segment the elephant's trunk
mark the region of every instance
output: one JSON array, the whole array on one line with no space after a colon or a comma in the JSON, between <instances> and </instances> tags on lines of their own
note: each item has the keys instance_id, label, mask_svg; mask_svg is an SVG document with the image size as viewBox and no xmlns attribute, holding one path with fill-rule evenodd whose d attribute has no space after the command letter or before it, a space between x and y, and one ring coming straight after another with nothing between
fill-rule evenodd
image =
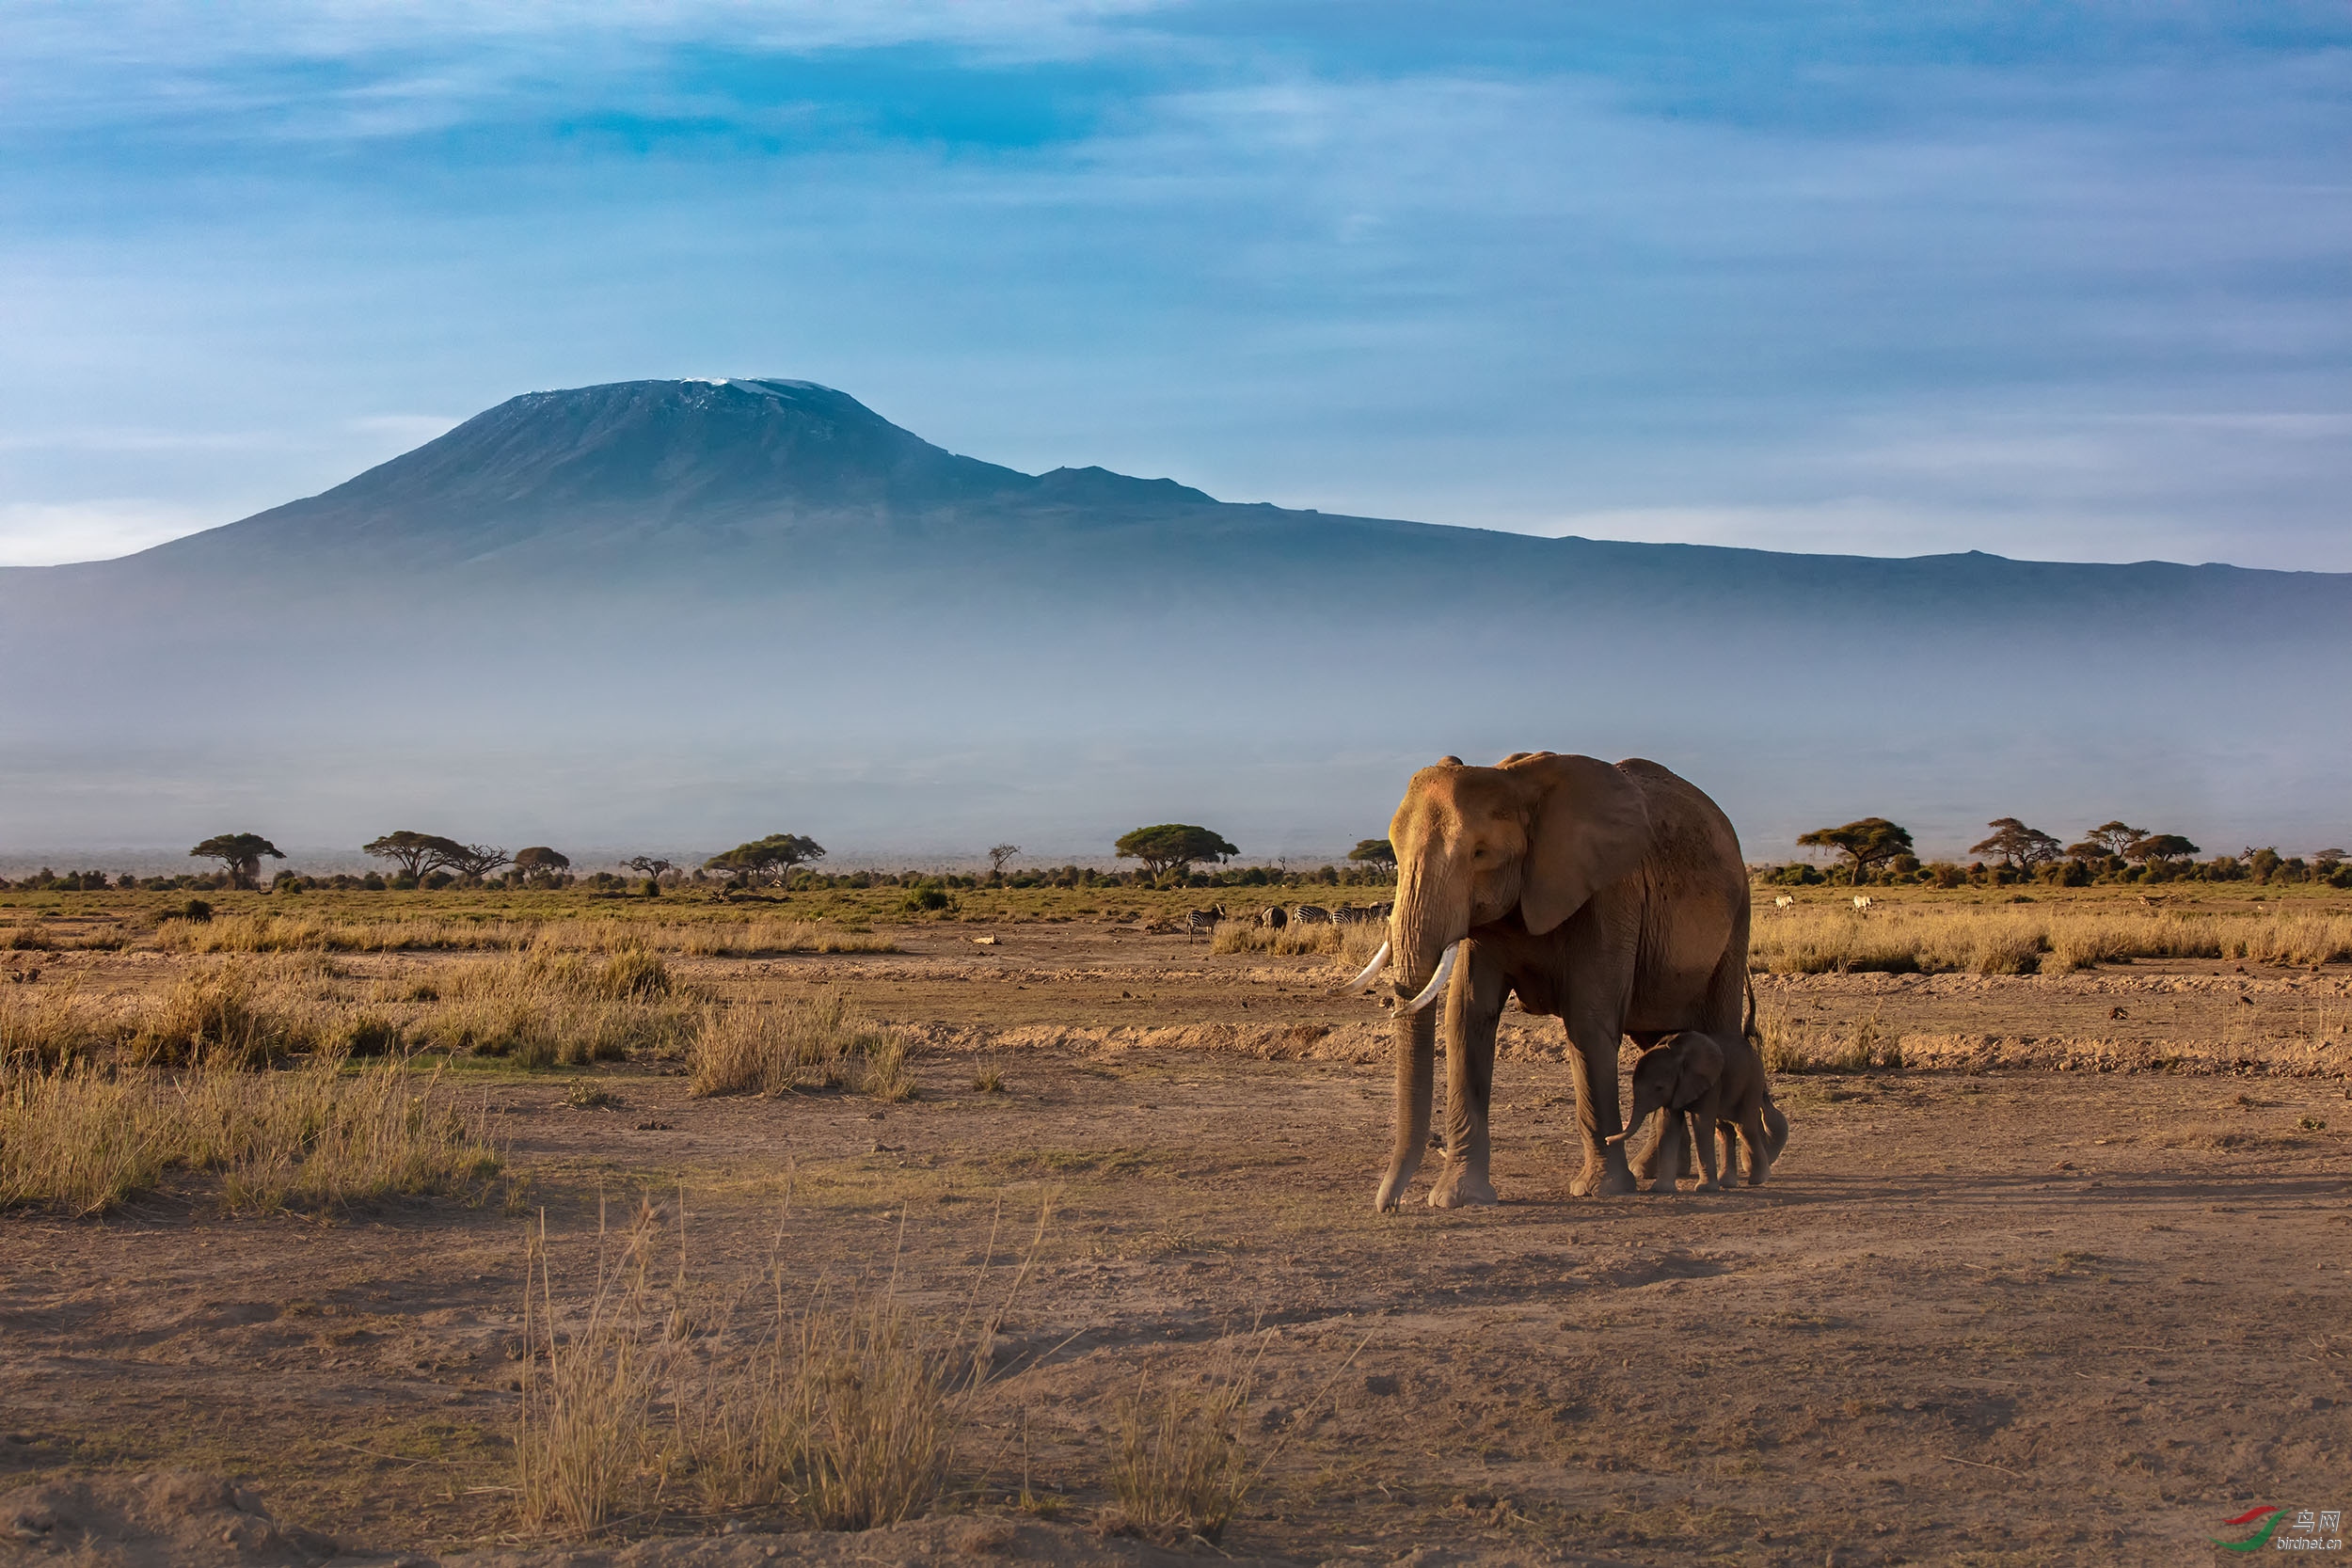
<instances>
[{"instance_id":1,"label":"elephant's trunk","mask_svg":"<svg viewBox=\"0 0 2352 1568\"><path fill-rule=\"evenodd\" d=\"M1427 1144L1431 1121L1436 1020L1432 1010L1400 1011L1392 1019L1395 1080L1394 1113L1394 1141L1390 1164L1376 1194L1375 1208L1382 1212L1394 1211L1416 1172Z\"/></svg>"},{"instance_id":2,"label":"elephant's trunk","mask_svg":"<svg viewBox=\"0 0 2352 1568\"><path fill-rule=\"evenodd\" d=\"M1394 1144L1389 1168L1376 1195L1376 1207L1383 1212L1395 1208L1423 1156L1430 1130L1436 1041L1436 1010L1430 1005L1442 990L1453 966L1456 943L1467 934L1467 911L1447 896L1429 896L1438 890L1421 867L1409 863L1401 868L1399 893L1391 922L1390 974L1398 1003L1392 1021L1395 1061Z\"/></svg>"}]
</instances>

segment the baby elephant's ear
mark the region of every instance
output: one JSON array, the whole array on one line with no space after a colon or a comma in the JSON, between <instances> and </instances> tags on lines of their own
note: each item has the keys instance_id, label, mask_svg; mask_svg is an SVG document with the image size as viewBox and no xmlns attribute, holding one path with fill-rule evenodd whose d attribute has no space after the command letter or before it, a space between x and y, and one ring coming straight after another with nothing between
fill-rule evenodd
<instances>
[{"instance_id":1,"label":"baby elephant's ear","mask_svg":"<svg viewBox=\"0 0 2352 1568\"><path fill-rule=\"evenodd\" d=\"M1677 1078L1672 1102L1677 1109L1685 1109L1698 1101L1720 1081L1724 1063L1722 1048L1711 1037L1701 1034L1685 1034L1677 1043Z\"/></svg>"}]
</instances>

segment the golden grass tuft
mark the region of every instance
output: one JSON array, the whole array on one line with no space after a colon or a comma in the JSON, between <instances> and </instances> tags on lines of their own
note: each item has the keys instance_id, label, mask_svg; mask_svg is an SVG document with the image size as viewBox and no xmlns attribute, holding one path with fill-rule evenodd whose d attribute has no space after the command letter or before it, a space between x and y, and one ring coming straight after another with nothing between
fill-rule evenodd
<instances>
[{"instance_id":1,"label":"golden grass tuft","mask_svg":"<svg viewBox=\"0 0 2352 1568\"><path fill-rule=\"evenodd\" d=\"M1197 1539L1216 1544L1245 1497L1253 1477L1234 1429L1248 1408L1249 1378L1238 1372L1196 1387L1168 1382L1154 1389L1148 1377L1118 1411L1120 1447L1107 1479L1117 1504L1113 1528L1170 1545Z\"/></svg>"},{"instance_id":2,"label":"golden grass tuft","mask_svg":"<svg viewBox=\"0 0 2352 1568\"><path fill-rule=\"evenodd\" d=\"M1211 934L1211 951L1217 954L1265 953L1283 955L1335 954L1342 949L1344 933L1354 928L1327 924L1302 925L1294 923L1279 928L1263 927L1252 922L1227 921L1216 924Z\"/></svg>"},{"instance_id":3,"label":"golden grass tuft","mask_svg":"<svg viewBox=\"0 0 2352 1568\"><path fill-rule=\"evenodd\" d=\"M2064 972L2137 958L2227 958L2309 965L2352 958L2352 915L2107 909L2077 903L2043 907L1915 904L1883 900L1865 912L1839 905L1807 904L1758 911L1751 942L1752 963L1759 970L1788 974L1847 972L1962 972L1993 974Z\"/></svg>"},{"instance_id":4,"label":"golden grass tuft","mask_svg":"<svg viewBox=\"0 0 2352 1568\"><path fill-rule=\"evenodd\" d=\"M861 1530L909 1519L928 1506L946 1480L954 1450L956 1419L949 1408L959 1359L948 1346L929 1342L905 1306L884 1296L835 1310L811 1312L803 1322L793 1379L791 1489L802 1514L823 1528Z\"/></svg>"},{"instance_id":5,"label":"golden grass tuft","mask_svg":"<svg viewBox=\"0 0 2352 1568\"><path fill-rule=\"evenodd\" d=\"M336 920L262 912L224 916L202 922L167 920L155 927L152 940L160 949L196 954L234 953L547 950L578 952L669 951L702 957L754 957L805 953L826 954L892 952L898 948L888 937L820 922L769 919L693 922L658 922L626 918L477 919L425 916L389 920Z\"/></svg>"},{"instance_id":6,"label":"golden grass tuft","mask_svg":"<svg viewBox=\"0 0 2352 1568\"><path fill-rule=\"evenodd\" d=\"M529 1069L624 1059L638 1053L667 1054L684 1049L698 1018L687 989L675 979L662 958L642 948L626 948L603 958L534 946L529 952L463 963L437 980L428 1006L409 1028L416 1041L441 1050L507 1057Z\"/></svg>"},{"instance_id":7,"label":"golden grass tuft","mask_svg":"<svg viewBox=\"0 0 2352 1568\"><path fill-rule=\"evenodd\" d=\"M645 1203L618 1236L600 1218L593 1282L580 1302L559 1300L544 1220L528 1245L524 1388L515 1449L523 1524L534 1533L595 1534L621 1518L660 1513L674 1491L706 1513L788 1507L809 1524L831 1529L867 1529L915 1516L933 1503L951 1472L966 1418L984 1386L994 1330L1033 1268L1051 1210L1041 1208L1037 1233L994 1311L977 1309L996 1254L993 1224L961 1321L944 1326L918 1316L900 1292L895 1267L887 1285L837 1296L815 1280L803 1306L787 1305L786 1276L775 1259L757 1288L764 1308L740 1296L719 1301L688 1269L682 1206L671 1262L660 1212Z\"/></svg>"},{"instance_id":8,"label":"golden grass tuft","mask_svg":"<svg viewBox=\"0 0 2352 1568\"><path fill-rule=\"evenodd\" d=\"M892 1101L911 1099L916 1091L904 1036L863 1019L837 991L811 1001L767 1006L743 1004L705 1010L690 1049L690 1092L701 1096L752 1093L777 1095L807 1090L847 1089Z\"/></svg>"},{"instance_id":9,"label":"golden grass tuft","mask_svg":"<svg viewBox=\"0 0 2352 1568\"><path fill-rule=\"evenodd\" d=\"M80 1215L103 1212L157 1186L170 1169L219 1173L221 1206L238 1213L327 1209L407 1196L453 1195L477 1198L502 1163L476 1120L466 1118L432 1078L419 1085L403 1062L389 1059L352 1069L322 1057L297 1069L255 1072L200 1065L184 1072L127 1069L110 1075L86 1066L0 1068L0 1206L43 1206Z\"/></svg>"},{"instance_id":10,"label":"golden grass tuft","mask_svg":"<svg viewBox=\"0 0 2352 1568\"><path fill-rule=\"evenodd\" d=\"M866 930L856 930L818 922L769 920L731 925L713 924L687 928L677 939L680 950L697 957L746 958L805 954L894 953L899 949L892 939Z\"/></svg>"}]
</instances>

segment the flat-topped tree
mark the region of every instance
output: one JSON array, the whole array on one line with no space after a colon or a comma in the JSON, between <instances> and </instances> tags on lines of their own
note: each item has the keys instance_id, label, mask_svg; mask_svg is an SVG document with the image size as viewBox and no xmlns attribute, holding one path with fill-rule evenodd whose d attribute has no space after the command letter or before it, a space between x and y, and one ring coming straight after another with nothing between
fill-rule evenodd
<instances>
[{"instance_id":1,"label":"flat-topped tree","mask_svg":"<svg viewBox=\"0 0 2352 1568\"><path fill-rule=\"evenodd\" d=\"M739 886L755 880L783 881L794 867L824 857L826 850L808 836L776 832L759 840L748 842L706 861L704 868L730 873Z\"/></svg>"},{"instance_id":2,"label":"flat-topped tree","mask_svg":"<svg viewBox=\"0 0 2352 1568\"><path fill-rule=\"evenodd\" d=\"M624 867L650 879L657 880L664 874L676 868L674 863L664 859L644 855L639 855L624 863Z\"/></svg>"},{"instance_id":3,"label":"flat-topped tree","mask_svg":"<svg viewBox=\"0 0 2352 1568\"><path fill-rule=\"evenodd\" d=\"M512 859L501 847L480 845L457 845L454 853L444 857L441 863L445 867L466 878L478 879L509 863Z\"/></svg>"},{"instance_id":4,"label":"flat-topped tree","mask_svg":"<svg viewBox=\"0 0 2352 1568\"><path fill-rule=\"evenodd\" d=\"M1857 886L1871 866L1913 852L1913 841L1907 830L1884 818L1873 816L1861 819L1837 827L1816 830L1799 836L1795 842L1802 847L1820 847L1836 849L1850 858L1852 882Z\"/></svg>"},{"instance_id":5,"label":"flat-topped tree","mask_svg":"<svg viewBox=\"0 0 2352 1568\"><path fill-rule=\"evenodd\" d=\"M2127 824L2119 819L2114 819L2086 832L2082 842L2067 847L2066 853L2077 859L2096 859L2107 857L2124 857L2129 845L2148 835L2147 830Z\"/></svg>"},{"instance_id":6,"label":"flat-topped tree","mask_svg":"<svg viewBox=\"0 0 2352 1568\"><path fill-rule=\"evenodd\" d=\"M992 876L1001 879L1006 865L1011 859L1021 853L1021 847L1009 843L1000 843L990 847L986 852L991 864Z\"/></svg>"},{"instance_id":7,"label":"flat-topped tree","mask_svg":"<svg viewBox=\"0 0 2352 1568\"><path fill-rule=\"evenodd\" d=\"M1114 847L1117 857L1139 859L1148 874L1155 880L1172 872L1183 875L1196 862L1226 860L1241 851L1216 832L1197 825L1164 824L1136 829L1117 840Z\"/></svg>"},{"instance_id":8,"label":"flat-topped tree","mask_svg":"<svg viewBox=\"0 0 2352 1568\"><path fill-rule=\"evenodd\" d=\"M1395 850L1389 839L1361 839L1346 856L1350 862L1363 864L1385 874L1394 873L1396 863Z\"/></svg>"},{"instance_id":9,"label":"flat-topped tree","mask_svg":"<svg viewBox=\"0 0 2352 1568\"><path fill-rule=\"evenodd\" d=\"M250 889L257 887L261 862L263 857L285 859L285 854L265 838L250 832L215 834L189 850L191 858L215 859L222 863L234 888Z\"/></svg>"},{"instance_id":10,"label":"flat-topped tree","mask_svg":"<svg viewBox=\"0 0 2352 1568\"><path fill-rule=\"evenodd\" d=\"M536 878L551 879L569 867L569 858L548 847L526 847L516 852L512 862L516 870L527 879Z\"/></svg>"},{"instance_id":11,"label":"flat-topped tree","mask_svg":"<svg viewBox=\"0 0 2352 1568\"><path fill-rule=\"evenodd\" d=\"M361 846L363 854L393 862L404 875L420 879L435 869L454 865L469 852L469 847L446 837L398 830Z\"/></svg>"},{"instance_id":12,"label":"flat-topped tree","mask_svg":"<svg viewBox=\"0 0 2352 1568\"><path fill-rule=\"evenodd\" d=\"M2160 866L2199 854L2201 847L2182 835L2171 833L2153 833L2144 835L2124 846L2123 858L2136 863Z\"/></svg>"},{"instance_id":13,"label":"flat-topped tree","mask_svg":"<svg viewBox=\"0 0 2352 1568\"><path fill-rule=\"evenodd\" d=\"M2026 826L2015 817L2003 817L1988 823L1993 832L1986 839L1971 847L1969 853L1976 856L1995 855L2012 867L2023 870L2043 862L2058 859L2063 850L2054 836Z\"/></svg>"}]
</instances>

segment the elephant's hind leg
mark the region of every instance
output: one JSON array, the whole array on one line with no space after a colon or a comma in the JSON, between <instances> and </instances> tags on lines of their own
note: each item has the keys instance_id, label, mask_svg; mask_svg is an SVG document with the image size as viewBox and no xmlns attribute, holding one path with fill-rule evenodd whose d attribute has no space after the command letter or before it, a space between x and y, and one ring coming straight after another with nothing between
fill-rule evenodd
<instances>
[{"instance_id":1,"label":"elephant's hind leg","mask_svg":"<svg viewBox=\"0 0 2352 1568\"><path fill-rule=\"evenodd\" d=\"M1767 1179L1772 1160L1761 1104L1748 1107L1740 1121L1741 1138L1746 1146L1748 1167L1746 1181L1749 1186L1761 1186ZM1725 1137L1728 1143L1730 1128L1726 1125Z\"/></svg>"}]
</instances>

